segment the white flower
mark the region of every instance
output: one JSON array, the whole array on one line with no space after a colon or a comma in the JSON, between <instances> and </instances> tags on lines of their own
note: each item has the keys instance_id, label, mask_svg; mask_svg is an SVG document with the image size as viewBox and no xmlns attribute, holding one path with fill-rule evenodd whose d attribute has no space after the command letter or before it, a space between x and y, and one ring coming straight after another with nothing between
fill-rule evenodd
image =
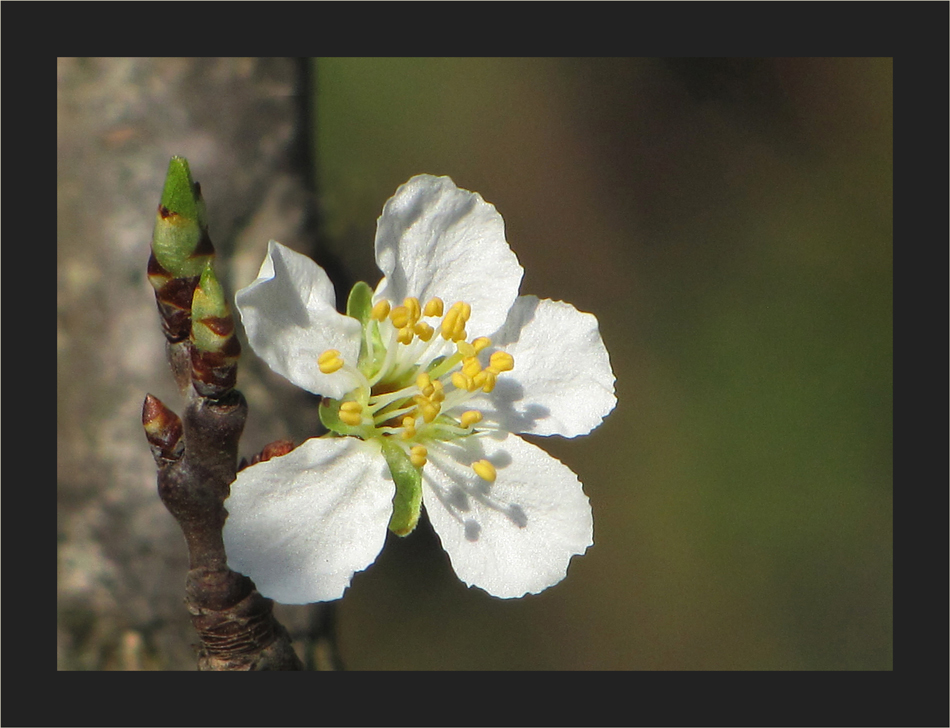
<instances>
[{"instance_id":1,"label":"white flower","mask_svg":"<svg viewBox=\"0 0 950 728\"><path fill-rule=\"evenodd\" d=\"M384 276L374 292L361 283L351 291L346 316L335 311L333 287L325 272L308 258L272 241L258 278L235 296L251 347L275 371L302 388L325 397L319 411L330 435L311 439L285 455L244 469L232 485L224 534L230 567L253 578L261 593L283 603L306 603L340 598L355 573L373 562L384 544L387 527L402 536L413 530L423 505L460 579L505 599L542 591L565 577L570 558L592 545L592 511L576 475L565 465L514 433L575 437L592 431L615 406L614 377L595 317L566 303L518 295L523 271L505 239L502 216L478 194L459 189L449 178L421 175L404 184L386 204L377 224L375 255Z\"/></svg>"}]
</instances>

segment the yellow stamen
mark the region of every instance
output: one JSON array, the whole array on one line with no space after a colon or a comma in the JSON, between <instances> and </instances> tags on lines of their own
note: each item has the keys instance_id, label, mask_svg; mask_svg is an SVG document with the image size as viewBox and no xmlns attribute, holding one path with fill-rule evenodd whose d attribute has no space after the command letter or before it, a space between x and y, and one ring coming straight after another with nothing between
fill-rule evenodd
<instances>
[{"instance_id":1,"label":"yellow stamen","mask_svg":"<svg viewBox=\"0 0 950 728\"><path fill-rule=\"evenodd\" d=\"M453 304L446 314L441 326L442 337L446 340L451 340L457 342L464 340L466 338L465 325L470 316L471 310L471 305L460 301Z\"/></svg>"},{"instance_id":2,"label":"yellow stamen","mask_svg":"<svg viewBox=\"0 0 950 728\"><path fill-rule=\"evenodd\" d=\"M463 360L462 373L468 377L474 379L482 369L480 364L474 356Z\"/></svg>"},{"instance_id":3,"label":"yellow stamen","mask_svg":"<svg viewBox=\"0 0 950 728\"><path fill-rule=\"evenodd\" d=\"M410 317L408 308L405 306L397 306L391 310L389 315L394 326L398 329L402 329L408 326L410 322Z\"/></svg>"},{"instance_id":4,"label":"yellow stamen","mask_svg":"<svg viewBox=\"0 0 950 728\"><path fill-rule=\"evenodd\" d=\"M483 459L472 464L472 468L479 477L489 482L494 482L496 478L496 471L494 466L488 461Z\"/></svg>"},{"instance_id":5,"label":"yellow stamen","mask_svg":"<svg viewBox=\"0 0 950 728\"><path fill-rule=\"evenodd\" d=\"M482 413L477 410L471 410L463 413L460 419L460 423L463 428L468 428L481 421L482 419Z\"/></svg>"},{"instance_id":6,"label":"yellow stamen","mask_svg":"<svg viewBox=\"0 0 950 728\"><path fill-rule=\"evenodd\" d=\"M427 397L431 397L434 391L433 383L430 377L427 373L424 372L419 374L416 380L416 384L422 394Z\"/></svg>"},{"instance_id":7,"label":"yellow stamen","mask_svg":"<svg viewBox=\"0 0 950 728\"><path fill-rule=\"evenodd\" d=\"M411 343L413 339L414 334L413 329L408 326L404 327L405 328L400 328L397 334L397 342L407 345Z\"/></svg>"},{"instance_id":8,"label":"yellow stamen","mask_svg":"<svg viewBox=\"0 0 950 728\"><path fill-rule=\"evenodd\" d=\"M428 317L439 317L443 315L444 305L442 300L437 297L433 297L424 305L423 314Z\"/></svg>"},{"instance_id":9,"label":"yellow stamen","mask_svg":"<svg viewBox=\"0 0 950 728\"><path fill-rule=\"evenodd\" d=\"M467 303L460 301L453 305L458 307L459 313L455 330L451 339L456 342L467 339L467 334L465 329L465 325L469 320L471 313L471 306Z\"/></svg>"},{"instance_id":10,"label":"yellow stamen","mask_svg":"<svg viewBox=\"0 0 950 728\"><path fill-rule=\"evenodd\" d=\"M357 426L361 424L362 420L362 405L354 401L343 402L340 408L339 413L340 419L346 424L352 426Z\"/></svg>"},{"instance_id":11,"label":"yellow stamen","mask_svg":"<svg viewBox=\"0 0 950 728\"><path fill-rule=\"evenodd\" d=\"M421 313L420 304L418 298L412 297L408 297L404 299L403 304L407 310L410 323L414 325L419 320Z\"/></svg>"},{"instance_id":12,"label":"yellow stamen","mask_svg":"<svg viewBox=\"0 0 950 728\"><path fill-rule=\"evenodd\" d=\"M441 325L441 333L443 338L447 340L455 340L455 335L456 331L459 326L459 320L460 312L457 304L454 304L445 315Z\"/></svg>"},{"instance_id":13,"label":"yellow stamen","mask_svg":"<svg viewBox=\"0 0 950 728\"><path fill-rule=\"evenodd\" d=\"M496 383L498 372L491 367L488 367L473 377L474 389L480 388L486 393L490 393L494 388Z\"/></svg>"},{"instance_id":14,"label":"yellow stamen","mask_svg":"<svg viewBox=\"0 0 950 728\"><path fill-rule=\"evenodd\" d=\"M334 349L330 349L323 352L317 359L320 371L325 374L331 374L343 367L344 363L339 351Z\"/></svg>"},{"instance_id":15,"label":"yellow stamen","mask_svg":"<svg viewBox=\"0 0 950 728\"><path fill-rule=\"evenodd\" d=\"M334 359L319 365L320 371L325 374L331 374L342 368L344 363L342 359Z\"/></svg>"},{"instance_id":16,"label":"yellow stamen","mask_svg":"<svg viewBox=\"0 0 950 728\"><path fill-rule=\"evenodd\" d=\"M495 351L490 358L490 367L498 372L511 371L514 367L514 360L512 356L506 352L502 351Z\"/></svg>"},{"instance_id":17,"label":"yellow stamen","mask_svg":"<svg viewBox=\"0 0 950 728\"><path fill-rule=\"evenodd\" d=\"M419 322L414 325L413 329L415 333L422 341L427 342L431 339L434 333L434 329L428 324L424 322Z\"/></svg>"},{"instance_id":18,"label":"yellow stamen","mask_svg":"<svg viewBox=\"0 0 950 728\"><path fill-rule=\"evenodd\" d=\"M368 381L371 406L362 395L339 405L339 421L353 427L378 429L383 435L398 435L399 440L413 446L409 451L411 462L420 469L427 461L427 449L418 444L420 429L423 439L430 436L442 437L443 431L453 434L445 437L470 435L484 416L480 410L454 411L447 418L440 415L447 398L445 388L450 380L456 392L450 391L448 399L453 408L480 390L488 393L494 390L499 375L514 368L514 356L503 351L492 352L488 366L479 361L479 354L493 345L490 338L482 336L468 342L466 328L472 312L472 305L460 300L447 307L440 298L432 297L422 306L418 298L406 297L400 306L383 298L371 307L370 319L386 325L383 347L388 350L394 342L409 346L417 336L427 344L438 331L445 340L454 343L455 353L440 357L428 365L429 371L419 362L402 361L411 353L429 347L415 346L397 351L384 351L385 359L376 376ZM320 371L329 374L346 366L339 350L329 349L318 356ZM486 481L493 482L497 474L494 467L487 459L472 464L473 471ZM443 319L429 323L422 320L423 316ZM379 411L374 414L366 406ZM443 422L434 424L439 417Z\"/></svg>"},{"instance_id":19,"label":"yellow stamen","mask_svg":"<svg viewBox=\"0 0 950 728\"><path fill-rule=\"evenodd\" d=\"M382 322L389 315L391 308L389 301L385 300L381 300L374 305L370 314L370 318L379 322Z\"/></svg>"},{"instance_id":20,"label":"yellow stamen","mask_svg":"<svg viewBox=\"0 0 950 728\"><path fill-rule=\"evenodd\" d=\"M362 423L362 419L361 415L340 411L340 419L344 424L355 427L360 425Z\"/></svg>"},{"instance_id":21,"label":"yellow stamen","mask_svg":"<svg viewBox=\"0 0 950 728\"><path fill-rule=\"evenodd\" d=\"M410 461L416 468L422 468L427 462L427 450L425 446L418 445L410 448Z\"/></svg>"},{"instance_id":22,"label":"yellow stamen","mask_svg":"<svg viewBox=\"0 0 950 728\"><path fill-rule=\"evenodd\" d=\"M476 353L476 354L488 347L492 345L491 339L487 337L478 337L472 341L472 345Z\"/></svg>"},{"instance_id":23,"label":"yellow stamen","mask_svg":"<svg viewBox=\"0 0 950 728\"><path fill-rule=\"evenodd\" d=\"M441 407L440 405L418 394L414 399L423 418L426 423L431 423L439 414Z\"/></svg>"},{"instance_id":24,"label":"yellow stamen","mask_svg":"<svg viewBox=\"0 0 950 728\"><path fill-rule=\"evenodd\" d=\"M451 377L451 380L454 386L458 389L468 391L474 391L475 387L471 379L462 373L460 372L454 372Z\"/></svg>"}]
</instances>

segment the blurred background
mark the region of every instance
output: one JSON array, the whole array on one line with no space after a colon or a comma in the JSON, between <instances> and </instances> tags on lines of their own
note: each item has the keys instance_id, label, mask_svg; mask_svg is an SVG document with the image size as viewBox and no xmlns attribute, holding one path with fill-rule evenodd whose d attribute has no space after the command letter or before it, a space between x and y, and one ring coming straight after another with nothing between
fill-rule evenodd
<instances>
[{"instance_id":1,"label":"blurred background","mask_svg":"<svg viewBox=\"0 0 950 728\"><path fill-rule=\"evenodd\" d=\"M332 273L342 296L354 280L378 281L372 248L376 217L398 186L417 173L445 175L496 205L525 273L521 292L562 300L597 315L617 378L618 408L588 437L533 439L579 474L594 510L594 547L572 561L566 580L539 595L501 601L459 582L426 521L408 539L390 538L376 563L356 577L337 609L339 647L347 669L884 670L892 669L892 64L890 59L60 59L58 69L58 666L62 669L194 669L193 634L181 600L187 561L183 539L156 496L154 468L138 419L146 390L181 409L162 355L162 337L144 270L154 213L170 155L184 154L207 199L218 263L231 292L253 280L271 237L312 255ZM266 370L247 348L238 384L252 405L244 446L249 455L279 437L306 438L316 427L315 403ZM308 607L278 607L292 632L306 624Z\"/></svg>"}]
</instances>

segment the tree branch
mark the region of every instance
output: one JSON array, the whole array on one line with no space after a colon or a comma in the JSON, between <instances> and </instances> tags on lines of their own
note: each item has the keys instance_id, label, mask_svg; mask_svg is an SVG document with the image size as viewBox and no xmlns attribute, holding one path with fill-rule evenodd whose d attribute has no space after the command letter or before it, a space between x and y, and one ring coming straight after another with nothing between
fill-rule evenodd
<instances>
[{"instance_id":1,"label":"tree branch","mask_svg":"<svg viewBox=\"0 0 950 728\"><path fill-rule=\"evenodd\" d=\"M300 670L304 667L291 645L289 633L272 615L273 602L259 594L250 579L229 569L222 534L227 514L224 504L237 471L238 445L247 415L247 402L234 387L240 347L234 335L233 320L212 268L213 248L207 232L199 186L191 180L186 160L173 157L157 219L147 274L153 285L167 343L169 366L186 399L184 421L150 393L143 404L143 423L158 470L158 493L163 503L180 526L189 550L190 566L186 581L186 605L200 639L198 670Z\"/></svg>"}]
</instances>

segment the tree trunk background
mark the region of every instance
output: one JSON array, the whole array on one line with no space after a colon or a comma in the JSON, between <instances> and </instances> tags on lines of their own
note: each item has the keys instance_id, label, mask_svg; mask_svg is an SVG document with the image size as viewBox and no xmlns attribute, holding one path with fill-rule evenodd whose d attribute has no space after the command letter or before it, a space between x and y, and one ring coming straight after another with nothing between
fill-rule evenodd
<instances>
[{"instance_id":1,"label":"tree trunk background","mask_svg":"<svg viewBox=\"0 0 950 728\"><path fill-rule=\"evenodd\" d=\"M186 156L207 202L212 240L217 250L216 269L228 295L254 278L271 236L310 255L316 254L308 120L309 84L306 64L289 59L60 58L57 67L58 244L57 249L57 470L58 602L57 661L59 669L196 669L196 636L183 602L188 560L182 532L157 497L155 467L141 425L142 400L149 391L180 412L182 401L168 368L154 296L145 274L154 217L171 155ZM240 362L238 386L246 395L251 409L240 452L249 456L277 438L304 439L315 425L307 419L304 395L262 368L257 358L246 354ZM305 609L283 609L278 617L298 638L307 623Z\"/></svg>"}]
</instances>

